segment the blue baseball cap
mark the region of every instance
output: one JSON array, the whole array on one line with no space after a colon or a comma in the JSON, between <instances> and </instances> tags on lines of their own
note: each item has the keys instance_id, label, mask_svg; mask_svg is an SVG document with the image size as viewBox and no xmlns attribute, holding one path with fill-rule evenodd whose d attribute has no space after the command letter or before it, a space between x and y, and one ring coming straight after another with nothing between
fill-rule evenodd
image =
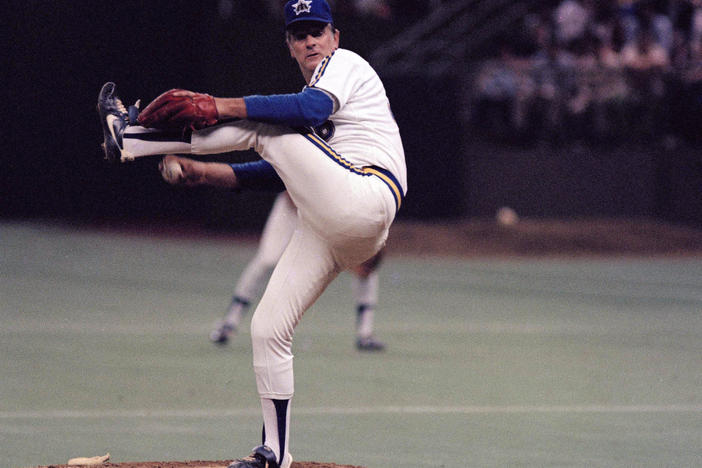
<instances>
[{"instance_id":1,"label":"blue baseball cap","mask_svg":"<svg viewBox=\"0 0 702 468\"><path fill-rule=\"evenodd\" d=\"M326 0L289 0L285 5L285 25L286 29L292 24L299 21L313 21L325 23L333 23L331 10Z\"/></svg>"}]
</instances>

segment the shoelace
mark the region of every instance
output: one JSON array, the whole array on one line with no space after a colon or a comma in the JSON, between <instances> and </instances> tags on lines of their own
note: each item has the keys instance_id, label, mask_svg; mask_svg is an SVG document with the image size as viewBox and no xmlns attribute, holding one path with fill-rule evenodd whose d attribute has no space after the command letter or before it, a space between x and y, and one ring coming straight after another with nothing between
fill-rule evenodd
<instances>
[{"instance_id":1,"label":"shoelace","mask_svg":"<svg viewBox=\"0 0 702 468\"><path fill-rule=\"evenodd\" d=\"M122 102L121 99L117 98L115 98L115 102L117 106L119 112L124 115L128 115L126 108Z\"/></svg>"}]
</instances>

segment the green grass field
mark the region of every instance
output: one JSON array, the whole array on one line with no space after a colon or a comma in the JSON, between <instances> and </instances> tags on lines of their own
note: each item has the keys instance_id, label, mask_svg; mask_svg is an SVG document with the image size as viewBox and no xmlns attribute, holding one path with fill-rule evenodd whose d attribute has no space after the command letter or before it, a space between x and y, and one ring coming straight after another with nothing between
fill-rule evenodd
<instances>
[{"instance_id":1,"label":"green grass field","mask_svg":"<svg viewBox=\"0 0 702 468\"><path fill-rule=\"evenodd\" d=\"M376 317L377 333L389 346L385 354L359 354L353 346L354 311L348 273L341 276L303 318L295 337L296 396L293 401L291 448L295 459L381 467L702 467L702 259L541 260L437 259L389 256L381 268L381 300ZM64 463L71 457L111 454L113 462L160 460L220 460L244 455L260 441L261 424L247 329L227 349L210 345L206 335L228 305L233 285L256 245L210 239L160 238L70 229L56 225L6 222L0 225L0 466L13 468Z\"/></svg>"}]
</instances>

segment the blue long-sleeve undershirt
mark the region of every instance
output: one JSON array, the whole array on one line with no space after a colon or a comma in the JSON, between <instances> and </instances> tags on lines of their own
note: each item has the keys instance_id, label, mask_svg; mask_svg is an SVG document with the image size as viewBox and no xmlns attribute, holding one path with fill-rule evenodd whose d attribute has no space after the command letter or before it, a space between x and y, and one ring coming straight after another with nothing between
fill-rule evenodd
<instances>
[{"instance_id":1,"label":"blue long-sleeve undershirt","mask_svg":"<svg viewBox=\"0 0 702 468\"><path fill-rule=\"evenodd\" d=\"M266 96L254 95L244 97L248 119L270 123L288 125L293 127L310 126L317 126L327 121L333 110L333 101L331 97L321 90L312 88L305 88L302 92L294 94L270 95Z\"/></svg>"},{"instance_id":2,"label":"blue long-sleeve undershirt","mask_svg":"<svg viewBox=\"0 0 702 468\"><path fill-rule=\"evenodd\" d=\"M230 164L237 178L240 188L248 190L274 192L280 192L286 190L285 186L275 170L266 160L259 160L251 162Z\"/></svg>"}]
</instances>

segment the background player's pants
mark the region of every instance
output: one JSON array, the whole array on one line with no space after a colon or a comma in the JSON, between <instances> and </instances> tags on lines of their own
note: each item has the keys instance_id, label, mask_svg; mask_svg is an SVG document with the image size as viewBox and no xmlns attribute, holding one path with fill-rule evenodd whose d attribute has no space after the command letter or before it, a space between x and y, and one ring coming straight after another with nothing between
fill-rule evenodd
<instances>
[{"instance_id":1,"label":"background player's pants","mask_svg":"<svg viewBox=\"0 0 702 468\"><path fill-rule=\"evenodd\" d=\"M278 194L272 207L262 233L260 243L254 257L247 265L237 283L234 296L250 301L260 293L261 286L268 277L280 258L285 248L288 244L297 224L297 209L293 204L286 190Z\"/></svg>"},{"instance_id":2,"label":"background player's pants","mask_svg":"<svg viewBox=\"0 0 702 468\"><path fill-rule=\"evenodd\" d=\"M191 154L206 154L253 148L273 166L283 181L291 198L298 209L299 219L298 226L277 265L252 319L251 327L254 365L259 393L263 398L290 399L294 392L292 341L294 329L303 315L340 271L363 262L382 248L395 215L395 200L389 188L377 177L358 174L298 133L286 127L240 120L192 133Z\"/></svg>"}]
</instances>

